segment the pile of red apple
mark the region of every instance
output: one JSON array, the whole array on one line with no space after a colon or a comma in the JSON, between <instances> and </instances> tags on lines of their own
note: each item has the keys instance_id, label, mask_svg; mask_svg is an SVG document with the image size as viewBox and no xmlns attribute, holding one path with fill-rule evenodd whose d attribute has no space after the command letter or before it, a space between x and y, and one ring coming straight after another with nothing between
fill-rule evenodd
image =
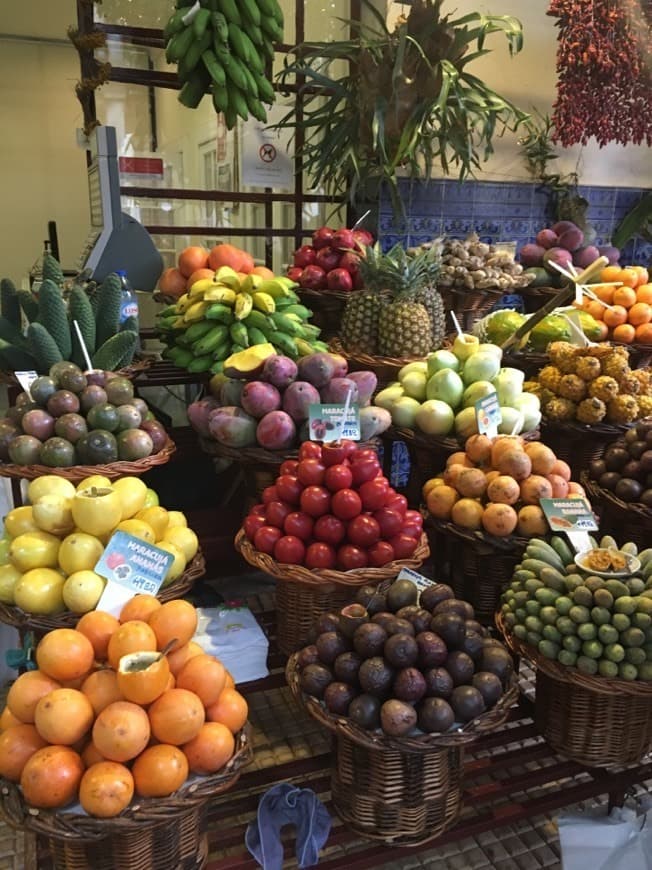
<instances>
[{"instance_id":1,"label":"pile of red apple","mask_svg":"<svg viewBox=\"0 0 652 870\"><path fill-rule=\"evenodd\" d=\"M280 563L302 565L310 569L337 569L345 571L369 567L382 567L392 561L408 559L413 556L422 534L423 519L418 511L408 510L406 498L395 492L383 474L376 452L371 449L359 449L355 442L344 440L323 445L306 441L300 447L298 460L287 460L280 466L280 473L274 485L266 488L262 495L263 502L254 506L244 521L245 534L257 550L270 555Z\"/></svg>"},{"instance_id":2,"label":"pile of red apple","mask_svg":"<svg viewBox=\"0 0 652 870\"><path fill-rule=\"evenodd\" d=\"M304 245L294 252L292 265L288 270L288 277L297 282L302 289L346 292L361 289L362 285L358 264L366 246L373 244L373 236L367 230L346 228L335 230L324 225L313 233L311 245Z\"/></svg>"}]
</instances>

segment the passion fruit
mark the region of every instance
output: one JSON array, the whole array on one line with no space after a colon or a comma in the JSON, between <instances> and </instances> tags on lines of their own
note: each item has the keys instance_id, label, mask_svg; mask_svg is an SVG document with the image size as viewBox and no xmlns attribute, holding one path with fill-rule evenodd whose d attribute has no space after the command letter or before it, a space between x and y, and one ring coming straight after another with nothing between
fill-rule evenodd
<instances>
[{"instance_id":1,"label":"passion fruit","mask_svg":"<svg viewBox=\"0 0 652 870\"><path fill-rule=\"evenodd\" d=\"M418 663L421 668L425 669L439 666L444 664L448 655L448 651L445 643L440 636L431 631L423 631L416 635L416 641L418 649Z\"/></svg>"},{"instance_id":2,"label":"passion fruit","mask_svg":"<svg viewBox=\"0 0 652 870\"><path fill-rule=\"evenodd\" d=\"M348 651L339 655L335 660L333 666L334 673L337 680L355 686L359 685L358 677L358 673L364 659L353 651Z\"/></svg>"},{"instance_id":3,"label":"passion fruit","mask_svg":"<svg viewBox=\"0 0 652 870\"><path fill-rule=\"evenodd\" d=\"M388 636L382 625L371 623L366 623L358 627L353 635L352 641L355 651L362 659L369 658L381 654Z\"/></svg>"},{"instance_id":4,"label":"passion fruit","mask_svg":"<svg viewBox=\"0 0 652 870\"><path fill-rule=\"evenodd\" d=\"M25 434L34 436L41 441L45 441L54 435L55 429L55 419L46 411L39 409L33 409L24 414L21 421L21 426Z\"/></svg>"},{"instance_id":5,"label":"passion fruit","mask_svg":"<svg viewBox=\"0 0 652 870\"><path fill-rule=\"evenodd\" d=\"M59 387L72 392L78 395L87 385L87 379L83 372L78 367L70 368L63 370L58 379Z\"/></svg>"},{"instance_id":6,"label":"passion fruit","mask_svg":"<svg viewBox=\"0 0 652 870\"><path fill-rule=\"evenodd\" d=\"M408 703L395 699L391 699L383 704L380 711L381 726L383 731L389 736L398 737L404 736L414 729L417 723L417 714L415 709Z\"/></svg>"},{"instance_id":7,"label":"passion fruit","mask_svg":"<svg viewBox=\"0 0 652 870\"><path fill-rule=\"evenodd\" d=\"M305 667L301 673L300 680L301 689L307 694L317 698L322 698L327 687L333 680L333 674L328 668L320 664L312 664Z\"/></svg>"},{"instance_id":8,"label":"passion fruit","mask_svg":"<svg viewBox=\"0 0 652 870\"><path fill-rule=\"evenodd\" d=\"M397 668L404 668L412 666L417 662L419 650L416 640L413 636L406 634L394 634L388 638L384 646L384 654L385 658L389 664Z\"/></svg>"},{"instance_id":9,"label":"passion fruit","mask_svg":"<svg viewBox=\"0 0 652 870\"><path fill-rule=\"evenodd\" d=\"M12 462L21 465L29 465L38 464L40 459L40 451L42 444L37 438L27 435L19 435L10 442L8 449L9 457Z\"/></svg>"},{"instance_id":10,"label":"passion fruit","mask_svg":"<svg viewBox=\"0 0 652 870\"><path fill-rule=\"evenodd\" d=\"M43 444L40 450L40 460L42 464L51 467L70 467L76 464L76 456L74 446L68 441L63 438L57 437L53 437L46 440Z\"/></svg>"},{"instance_id":11,"label":"passion fruit","mask_svg":"<svg viewBox=\"0 0 652 870\"><path fill-rule=\"evenodd\" d=\"M45 405L50 397L57 391L57 385L51 377L47 376L40 376L33 381L30 388L30 392L33 400L41 405Z\"/></svg>"},{"instance_id":12,"label":"passion fruit","mask_svg":"<svg viewBox=\"0 0 652 870\"><path fill-rule=\"evenodd\" d=\"M345 716L348 712L349 706L357 694L356 688L344 682L334 681L327 686L324 693L324 702L328 711L336 715Z\"/></svg>"},{"instance_id":13,"label":"passion fruit","mask_svg":"<svg viewBox=\"0 0 652 870\"><path fill-rule=\"evenodd\" d=\"M9 453L9 446L20 434L20 428L7 418L3 418L0 422L0 460L7 462L10 458Z\"/></svg>"},{"instance_id":14,"label":"passion fruit","mask_svg":"<svg viewBox=\"0 0 652 870\"><path fill-rule=\"evenodd\" d=\"M140 425L140 429L148 434L152 441L152 448L151 452L154 454L158 453L166 444L168 440L167 432L161 423L155 420L144 419Z\"/></svg>"},{"instance_id":15,"label":"passion fruit","mask_svg":"<svg viewBox=\"0 0 652 870\"><path fill-rule=\"evenodd\" d=\"M131 403L134 397L134 391L133 384L126 378L119 376L107 381L105 388L109 403L117 406Z\"/></svg>"},{"instance_id":16,"label":"passion fruit","mask_svg":"<svg viewBox=\"0 0 652 870\"><path fill-rule=\"evenodd\" d=\"M54 417L60 417L67 413L77 413L80 408L80 404L78 396L72 392L67 390L60 389L51 395L47 402L47 411Z\"/></svg>"},{"instance_id":17,"label":"passion fruit","mask_svg":"<svg viewBox=\"0 0 652 870\"><path fill-rule=\"evenodd\" d=\"M418 668L413 667L409 667L400 670L395 677L392 690L394 697L400 700L414 703L419 701L425 695L427 686L425 679L422 673Z\"/></svg>"},{"instance_id":18,"label":"passion fruit","mask_svg":"<svg viewBox=\"0 0 652 870\"><path fill-rule=\"evenodd\" d=\"M59 361L51 366L49 373L49 377L53 379L58 388L60 388L60 379L63 374L68 371L80 371L79 367L71 361Z\"/></svg>"},{"instance_id":19,"label":"passion fruit","mask_svg":"<svg viewBox=\"0 0 652 870\"><path fill-rule=\"evenodd\" d=\"M472 680L472 684L482 695L485 703L488 708L492 707L499 699L503 693L503 689L501 681L494 673L481 671L475 674Z\"/></svg>"},{"instance_id":20,"label":"passion fruit","mask_svg":"<svg viewBox=\"0 0 652 870\"><path fill-rule=\"evenodd\" d=\"M141 429L128 429L118 433L117 438L117 443L118 455L121 460L128 461L134 461L145 458L153 453L153 442L148 433Z\"/></svg>"},{"instance_id":21,"label":"passion fruit","mask_svg":"<svg viewBox=\"0 0 652 870\"><path fill-rule=\"evenodd\" d=\"M300 650L297 655L297 661L300 668L304 668L311 664L318 663L319 659L318 651L316 646L313 644L305 647Z\"/></svg>"},{"instance_id":22,"label":"passion fruit","mask_svg":"<svg viewBox=\"0 0 652 870\"><path fill-rule=\"evenodd\" d=\"M350 719L361 727L368 730L374 730L380 725L380 712L381 704L378 698L369 694L361 694L351 701L348 711L348 715Z\"/></svg>"},{"instance_id":23,"label":"passion fruit","mask_svg":"<svg viewBox=\"0 0 652 870\"><path fill-rule=\"evenodd\" d=\"M128 404L117 406L118 420L118 432L125 430L138 428L142 422L140 413L134 405Z\"/></svg>"},{"instance_id":24,"label":"passion fruit","mask_svg":"<svg viewBox=\"0 0 652 870\"><path fill-rule=\"evenodd\" d=\"M421 703L418 708L418 725L420 729L427 733L442 733L447 731L454 725L455 717L453 710L448 702L442 698L438 697L427 697Z\"/></svg>"},{"instance_id":25,"label":"passion fruit","mask_svg":"<svg viewBox=\"0 0 652 870\"><path fill-rule=\"evenodd\" d=\"M338 656L349 650L349 644L346 638L338 632L334 631L330 631L319 635L315 644L319 654L319 658L322 663L329 665L333 663Z\"/></svg>"},{"instance_id":26,"label":"passion fruit","mask_svg":"<svg viewBox=\"0 0 652 870\"><path fill-rule=\"evenodd\" d=\"M460 685L454 689L450 698L450 703L454 713L456 721L463 723L471 721L479 716L485 711L486 707L483 696L477 688L467 685Z\"/></svg>"},{"instance_id":27,"label":"passion fruit","mask_svg":"<svg viewBox=\"0 0 652 870\"><path fill-rule=\"evenodd\" d=\"M118 460L118 452L116 440L112 433L104 430L98 429L90 432L86 435L81 437L75 446L81 463L91 465L112 463Z\"/></svg>"},{"instance_id":28,"label":"passion fruit","mask_svg":"<svg viewBox=\"0 0 652 870\"><path fill-rule=\"evenodd\" d=\"M361 687L364 693L374 695L375 697L384 698L388 696L391 690L394 677L394 671L381 656L375 656L363 662L359 670L358 676Z\"/></svg>"},{"instance_id":29,"label":"passion fruit","mask_svg":"<svg viewBox=\"0 0 652 870\"><path fill-rule=\"evenodd\" d=\"M81 412L86 414L94 407L98 405L102 405L107 403L107 398L105 390L100 385L88 385L79 395Z\"/></svg>"},{"instance_id":30,"label":"passion fruit","mask_svg":"<svg viewBox=\"0 0 652 870\"><path fill-rule=\"evenodd\" d=\"M117 409L112 403L107 403L95 405L91 407L87 414L87 422L90 429L100 429L112 432L116 432L120 421Z\"/></svg>"},{"instance_id":31,"label":"passion fruit","mask_svg":"<svg viewBox=\"0 0 652 870\"><path fill-rule=\"evenodd\" d=\"M438 583L426 587L421 592L419 600L420 606L428 611L432 612L439 603L445 600L455 598L455 594L452 588L445 584Z\"/></svg>"},{"instance_id":32,"label":"passion fruit","mask_svg":"<svg viewBox=\"0 0 652 870\"><path fill-rule=\"evenodd\" d=\"M80 414L70 413L62 416L57 419L54 426L54 430L57 436L65 439L75 445L79 439L88 433L88 429L86 421Z\"/></svg>"}]
</instances>

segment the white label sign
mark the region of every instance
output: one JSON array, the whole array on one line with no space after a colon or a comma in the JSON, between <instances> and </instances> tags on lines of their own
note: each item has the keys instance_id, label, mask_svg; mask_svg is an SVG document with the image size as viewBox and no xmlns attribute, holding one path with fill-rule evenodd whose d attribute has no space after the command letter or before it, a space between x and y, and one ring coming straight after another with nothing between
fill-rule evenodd
<instances>
[{"instance_id":1,"label":"white label sign","mask_svg":"<svg viewBox=\"0 0 652 870\"><path fill-rule=\"evenodd\" d=\"M288 107L281 105L266 107L268 119L266 123L251 119L243 125L241 162L242 168L242 182L243 186L266 187L276 189L292 189L294 185L294 169L293 156L289 146L290 131L270 129L284 118L288 111Z\"/></svg>"},{"instance_id":2,"label":"white label sign","mask_svg":"<svg viewBox=\"0 0 652 870\"><path fill-rule=\"evenodd\" d=\"M432 580L417 572L409 568L403 568L397 576L397 580L407 579L414 583L420 592L428 587L436 584L436 581Z\"/></svg>"},{"instance_id":3,"label":"white label sign","mask_svg":"<svg viewBox=\"0 0 652 870\"><path fill-rule=\"evenodd\" d=\"M14 373L16 378L23 389L26 392L31 396L31 385L38 377L37 371L16 371Z\"/></svg>"}]
</instances>

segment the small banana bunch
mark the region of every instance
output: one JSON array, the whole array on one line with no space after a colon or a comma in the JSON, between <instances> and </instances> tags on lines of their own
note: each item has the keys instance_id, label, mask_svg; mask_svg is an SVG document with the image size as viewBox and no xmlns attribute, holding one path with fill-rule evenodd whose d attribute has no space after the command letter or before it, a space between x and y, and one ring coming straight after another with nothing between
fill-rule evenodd
<instances>
[{"instance_id":1,"label":"small banana bunch","mask_svg":"<svg viewBox=\"0 0 652 870\"><path fill-rule=\"evenodd\" d=\"M191 0L177 0L175 9L164 30L167 63L177 63L178 77L182 84L178 99L187 108L196 108L205 94L210 91L216 112L224 114L227 129L236 127L238 116L246 122L250 115L262 122L266 122L267 116L263 103L272 104L276 96L265 70L270 67L274 56L273 42L283 41L283 14L277 0L196 0L193 6Z\"/></svg>"},{"instance_id":2,"label":"small banana bunch","mask_svg":"<svg viewBox=\"0 0 652 870\"><path fill-rule=\"evenodd\" d=\"M286 277L265 278L254 274L242 276L226 265L217 270L214 279L206 278L197 280L185 294L159 314L158 329L167 347L162 356L179 366L197 373L205 372L220 373L224 362L232 354L255 345L271 343L280 353L294 359L320 350L327 351L327 345L317 340L320 332L318 327L308 322L312 312L301 303L292 288L297 285Z\"/></svg>"}]
</instances>

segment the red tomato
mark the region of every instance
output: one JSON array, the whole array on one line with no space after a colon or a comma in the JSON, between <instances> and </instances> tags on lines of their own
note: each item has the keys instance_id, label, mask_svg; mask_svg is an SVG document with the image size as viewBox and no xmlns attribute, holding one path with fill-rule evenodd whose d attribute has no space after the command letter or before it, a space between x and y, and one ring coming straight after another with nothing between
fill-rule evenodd
<instances>
[{"instance_id":1,"label":"red tomato","mask_svg":"<svg viewBox=\"0 0 652 870\"><path fill-rule=\"evenodd\" d=\"M389 542L385 541L379 541L368 549L368 557L370 566L375 567L381 567L394 560L395 557L393 548Z\"/></svg>"},{"instance_id":2,"label":"red tomato","mask_svg":"<svg viewBox=\"0 0 652 870\"><path fill-rule=\"evenodd\" d=\"M250 509L249 514L254 515L265 516L266 508L266 504L256 504Z\"/></svg>"},{"instance_id":3,"label":"red tomato","mask_svg":"<svg viewBox=\"0 0 652 870\"><path fill-rule=\"evenodd\" d=\"M265 517L268 525L274 526L280 529L284 529L284 524L287 517L292 511L292 506L282 501L273 501L268 504Z\"/></svg>"},{"instance_id":4,"label":"red tomato","mask_svg":"<svg viewBox=\"0 0 652 870\"><path fill-rule=\"evenodd\" d=\"M326 468L319 459L305 459L300 461L297 472L297 477L303 486L320 486L323 485Z\"/></svg>"},{"instance_id":5,"label":"red tomato","mask_svg":"<svg viewBox=\"0 0 652 870\"><path fill-rule=\"evenodd\" d=\"M295 505L299 503L300 498L303 487L298 478L292 475L283 475L277 478L275 488L280 499L287 503Z\"/></svg>"},{"instance_id":6,"label":"red tomato","mask_svg":"<svg viewBox=\"0 0 652 870\"><path fill-rule=\"evenodd\" d=\"M299 464L299 460L290 459L284 461L281 465L279 471L279 475L287 475L296 476L297 469Z\"/></svg>"},{"instance_id":7,"label":"red tomato","mask_svg":"<svg viewBox=\"0 0 652 870\"><path fill-rule=\"evenodd\" d=\"M349 466L342 464L338 464L330 466L326 470L324 480L324 484L330 491L334 492L343 489L350 488L352 483L352 474Z\"/></svg>"},{"instance_id":8,"label":"red tomato","mask_svg":"<svg viewBox=\"0 0 652 870\"><path fill-rule=\"evenodd\" d=\"M275 485L273 486L269 486L264 489L262 493L262 500L265 505L272 501L278 501L280 497Z\"/></svg>"},{"instance_id":9,"label":"red tomato","mask_svg":"<svg viewBox=\"0 0 652 870\"><path fill-rule=\"evenodd\" d=\"M280 529L273 526L265 525L256 531L254 538L254 545L257 550L266 554L273 555L276 542L282 537L282 533Z\"/></svg>"},{"instance_id":10,"label":"red tomato","mask_svg":"<svg viewBox=\"0 0 652 870\"><path fill-rule=\"evenodd\" d=\"M422 533L422 526L420 526L414 522L408 522L404 521L401 529L401 533L409 536L413 538L418 541L421 537Z\"/></svg>"},{"instance_id":11,"label":"red tomato","mask_svg":"<svg viewBox=\"0 0 652 870\"><path fill-rule=\"evenodd\" d=\"M402 495L394 493L395 494L385 501L385 507L392 509L404 516L408 507L408 503L406 497Z\"/></svg>"},{"instance_id":12,"label":"red tomato","mask_svg":"<svg viewBox=\"0 0 652 870\"><path fill-rule=\"evenodd\" d=\"M344 524L340 519L330 514L327 514L318 518L315 523L313 530L313 535L317 541L324 542L336 547L344 539L346 531Z\"/></svg>"},{"instance_id":13,"label":"red tomato","mask_svg":"<svg viewBox=\"0 0 652 870\"><path fill-rule=\"evenodd\" d=\"M331 569L335 567L336 563L336 553L334 548L329 544L322 542L314 542L308 546L305 556L304 563L307 568L314 569Z\"/></svg>"},{"instance_id":14,"label":"red tomato","mask_svg":"<svg viewBox=\"0 0 652 870\"><path fill-rule=\"evenodd\" d=\"M304 441L299 448L299 460L311 458L318 459L322 459L322 447L317 442L311 441Z\"/></svg>"},{"instance_id":15,"label":"red tomato","mask_svg":"<svg viewBox=\"0 0 652 870\"><path fill-rule=\"evenodd\" d=\"M348 448L344 442L333 442L329 443L325 443L322 448L322 462L327 467L342 463L347 457L349 455Z\"/></svg>"},{"instance_id":16,"label":"red tomato","mask_svg":"<svg viewBox=\"0 0 652 870\"><path fill-rule=\"evenodd\" d=\"M368 566L368 559L366 551L359 547L349 544L340 547L337 552L337 562L339 567L346 571L358 568L362 568Z\"/></svg>"},{"instance_id":17,"label":"red tomato","mask_svg":"<svg viewBox=\"0 0 652 870\"><path fill-rule=\"evenodd\" d=\"M360 497L356 491L352 489L342 489L333 494L332 499L332 513L336 516L343 520L351 520L361 512L362 508L362 503Z\"/></svg>"},{"instance_id":18,"label":"red tomato","mask_svg":"<svg viewBox=\"0 0 652 870\"><path fill-rule=\"evenodd\" d=\"M418 541L414 538L406 534L401 533L391 538L389 542L394 550L396 560L407 559L412 556L417 546Z\"/></svg>"},{"instance_id":19,"label":"red tomato","mask_svg":"<svg viewBox=\"0 0 652 870\"><path fill-rule=\"evenodd\" d=\"M347 528L347 538L353 544L365 548L369 547L379 541L380 537L380 528L378 523L373 517L366 515L359 515L349 522Z\"/></svg>"},{"instance_id":20,"label":"red tomato","mask_svg":"<svg viewBox=\"0 0 652 870\"><path fill-rule=\"evenodd\" d=\"M274 549L274 558L281 563L294 564L302 564L305 556L305 547L303 541L294 535L285 535L276 542Z\"/></svg>"},{"instance_id":21,"label":"red tomato","mask_svg":"<svg viewBox=\"0 0 652 870\"><path fill-rule=\"evenodd\" d=\"M292 512L286 517L283 529L286 535L293 535L304 541L311 539L314 522L312 518L303 512Z\"/></svg>"},{"instance_id":22,"label":"red tomato","mask_svg":"<svg viewBox=\"0 0 652 870\"><path fill-rule=\"evenodd\" d=\"M380 466L377 458L374 453L374 457L367 457L359 459L355 456L352 465L352 476L354 485L359 486L365 482L373 480L380 469Z\"/></svg>"},{"instance_id":23,"label":"red tomato","mask_svg":"<svg viewBox=\"0 0 652 870\"><path fill-rule=\"evenodd\" d=\"M385 477L377 477L370 481L364 482L360 487L359 492L362 502L364 510L376 511L384 506L388 484Z\"/></svg>"},{"instance_id":24,"label":"red tomato","mask_svg":"<svg viewBox=\"0 0 652 870\"><path fill-rule=\"evenodd\" d=\"M303 511L313 517L319 517L330 512L331 500L330 493L325 488L318 486L309 486L301 492L300 504Z\"/></svg>"},{"instance_id":25,"label":"red tomato","mask_svg":"<svg viewBox=\"0 0 652 870\"><path fill-rule=\"evenodd\" d=\"M412 523L416 525L421 529L423 528L423 517L421 513L417 510L412 510L408 509L405 513L404 518L406 523Z\"/></svg>"},{"instance_id":26,"label":"red tomato","mask_svg":"<svg viewBox=\"0 0 652 870\"><path fill-rule=\"evenodd\" d=\"M380 528L382 539L388 539L399 533L403 524L403 518L400 513L384 506L373 514L374 519L378 522Z\"/></svg>"},{"instance_id":27,"label":"red tomato","mask_svg":"<svg viewBox=\"0 0 652 870\"><path fill-rule=\"evenodd\" d=\"M250 541L253 541L255 534L258 529L266 525L266 518L258 514L249 514L245 519L243 525L244 530L247 537Z\"/></svg>"}]
</instances>

